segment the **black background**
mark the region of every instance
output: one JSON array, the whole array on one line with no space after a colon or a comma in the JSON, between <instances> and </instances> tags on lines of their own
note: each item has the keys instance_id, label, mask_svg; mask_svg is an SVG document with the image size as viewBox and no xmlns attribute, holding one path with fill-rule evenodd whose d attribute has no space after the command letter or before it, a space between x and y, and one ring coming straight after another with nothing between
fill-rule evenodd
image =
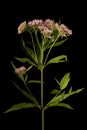
<instances>
[{"instance_id":1,"label":"black background","mask_svg":"<svg viewBox=\"0 0 87 130\"><path fill-rule=\"evenodd\" d=\"M63 53L67 55L70 61L71 62L67 64L53 65L46 69L45 74L45 79L48 83L46 87L44 89L44 99L45 103L51 98L49 97L48 92L54 87L51 81L53 76L54 78L56 74L59 78L64 74L69 71L71 72L72 78L72 85L73 89L76 89L84 87L84 91L78 94L71 97L67 100L75 109L73 111L65 108L52 108L48 109L45 113L45 126L46 130L52 129L69 128L67 129L74 128L78 128L82 127L84 129L86 126L86 122L87 110L86 112L87 107L86 105L87 91L86 86L87 88L87 77L86 75L87 71L86 54L87 56L86 41L86 12L85 3L78 3L78 4L70 2L71 3L65 3L48 2L48 5L45 1L41 2L43 1L39 2L35 2L27 3L29 2L14 3L10 4L4 11L2 9L3 15L2 13L1 28L1 35L0 56L1 66L0 73L1 77L0 90L0 129L6 127L11 129L19 127L21 128L25 127L26 130L29 126L32 130L34 129L41 130L41 112L37 109L27 109L6 114L3 114L3 110L4 111L8 108L14 104L21 102L25 102L28 100L24 97L23 97L11 83L10 81L13 77L10 63L10 59L11 59L16 55L20 55L20 48L18 42L17 28L19 24L25 20L40 19L45 19L49 18L54 20L57 21L61 18L61 22L68 26L73 31L73 35L70 38L67 43L62 46L61 46L54 50L52 55L63 54ZM38 73L35 73L36 78L37 77ZM38 94L35 95L38 96Z\"/></svg>"}]
</instances>

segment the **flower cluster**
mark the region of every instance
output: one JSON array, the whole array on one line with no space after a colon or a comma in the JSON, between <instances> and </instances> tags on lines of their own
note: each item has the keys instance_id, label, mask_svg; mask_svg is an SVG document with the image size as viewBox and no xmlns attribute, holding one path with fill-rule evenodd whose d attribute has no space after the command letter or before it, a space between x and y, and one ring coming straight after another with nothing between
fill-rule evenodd
<instances>
[{"instance_id":1,"label":"flower cluster","mask_svg":"<svg viewBox=\"0 0 87 130\"><path fill-rule=\"evenodd\" d=\"M36 27L40 30L41 33L44 37L53 38L53 36L56 34L54 33L56 29L57 33L61 36L59 37L66 37L70 35L72 35L72 30L71 30L63 24L61 24L57 23L50 19L46 19L44 22L42 19L35 19L31 21L30 20L27 24L26 21L23 22L19 25L18 30L18 34L22 33L23 32L25 31L23 30L28 30L29 27L33 28Z\"/></svg>"},{"instance_id":2,"label":"flower cluster","mask_svg":"<svg viewBox=\"0 0 87 130\"><path fill-rule=\"evenodd\" d=\"M24 71L27 69L23 66L20 67L15 69L15 72L16 74L24 72Z\"/></svg>"}]
</instances>

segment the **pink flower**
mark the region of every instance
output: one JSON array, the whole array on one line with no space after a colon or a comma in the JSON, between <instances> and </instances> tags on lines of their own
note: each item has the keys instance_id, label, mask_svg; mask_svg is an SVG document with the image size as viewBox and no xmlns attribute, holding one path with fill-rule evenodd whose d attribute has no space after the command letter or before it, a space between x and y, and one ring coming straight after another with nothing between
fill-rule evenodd
<instances>
[{"instance_id":1,"label":"pink flower","mask_svg":"<svg viewBox=\"0 0 87 130\"><path fill-rule=\"evenodd\" d=\"M15 69L15 73L17 74L22 72L26 70L27 69L23 66L20 67Z\"/></svg>"},{"instance_id":2,"label":"pink flower","mask_svg":"<svg viewBox=\"0 0 87 130\"><path fill-rule=\"evenodd\" d=\"M21 23L18 28L18 34L22 33L24 30L27 24L26 25L26 21L25 21Z\"/></svg>"},{"instance_id":3,"label":"pink flower","mask_svg":"<svg viewBox=\"0 0 87 130\"><path fill-rule=\"evenodd\" d=\"M58 29L59 32L62 37L66 37L70 35L72 35L72 30L71 30L66 26L63 24L61 24Z\"/></svg>"},{"instance_id":4,"label":"pink flower","mask_svg":"<svg viewBox=\"0 0 87 130\"><path fill-rule=\"evenodd\" d=\"M55 31L53 30L57 30L58 31L58 35L60 35L60 37L66 37L70 35L72 35L72 30L68 29L68 27L63 24L56 23L52 20L51 19L47 19L44 21L41 19L35 19L33 20L28 22L28 26L32 27L33 30L34 28L33 27L35 26L39 29L41 33L44 37L49 38L53 40L53 39L55 36Z\"/></svg>"},{"instance_id":5,"label":"pink flower","mask_svg":"<svg viewBox=\"0 0 87 130\"><path fill-rule=\"evenodd\" d=\"M39 19L34 19L36 20L33 20L29 22L28 23L29 26L33 26L42 24L43 22L41 19L37 20Z\"/></svg>"}]
</instances>

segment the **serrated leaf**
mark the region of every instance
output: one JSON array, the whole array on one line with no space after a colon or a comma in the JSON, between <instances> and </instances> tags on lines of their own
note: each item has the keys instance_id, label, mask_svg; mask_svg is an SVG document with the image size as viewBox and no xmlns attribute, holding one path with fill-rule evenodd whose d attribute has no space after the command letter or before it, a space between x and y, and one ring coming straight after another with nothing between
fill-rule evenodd
<instances>
[{"instance_id":1,"label":"serrated leaf","mask_svg":"<svg viewBox=\"0 0 87 130\"><path fill-rule=\"evenodd\" d=\"M16 57L14 58L20 62L25 63L26 63L26 62L30 64L32 66L36 66L36 64L34 62L27 58L22 58Z\"/></svg>"},{"instance_id":2,"label":"serrated leaf","mask_svg":"<svg viewBox=\"0 0 87 130\"><path fill-rule=\"evenodd\" d=\"M38 107L34 104L30 103L20 103L13 105L13 106L4 112L5 113L6 113L14 111L26 108Z\"/></svg>"},{"instance_id":3,"label":"serrated leaf","mask_svg":"<svg viewBox=\"0 0 87 130\"><path fill-rule=\"evenodd\" d=\"M35 54L33 50L28 47L25 47L25 51L26 49L27 54L29 57L30 58L37 64L38 62Z\"/></svg>"},{"instance_id":4,"label":"serrated leaf","mask_svg":"<svg viewBox=\"0 0 87 130\"><path fill-rule=\"evenodd\" d=\"M53 89L50 94L58 94L60 92L56 89Z\"/></svg>"},{"instance_id":5,"label":"serrated leaf","mask_svg":"<svg viewBox=\"0 0 87 130\"><path fill-rule=\"evenodd\" d=\"M39 105L38 101L36 99L33 95L30 94L26 91L22 89L13 81L12 82L19 91L25 96L29 99L34 103L38 105Z\"/></svg>"},{"instance_id":6,"label":"serrated leaf","mask_svg":"<svg viewBox=\"0 0 87 130\"><path fill-rule=\"evenodd\" d=\"M53 48L54 47L61 45L67 41L69 39L67 38L60 41L58 41L54 44ZM45 48L47 49L51 47L51 44L50 44Z\"/></svg>"},{"instance_id":7,"label":"serrated leaf","mask_svg":"<svg viewBox=\"0 0 87 130\"><path fill-rule=\"evenodd\" d=\"M55 43L54 46L55 47L61 45L67 41L69 39L67 38L65 39L64 39Z\"/></svg>"},{"instance_id":8,"label":"serrated leaf","mask_svg":"<svg viewBox=\"0 0 87 130\"><path fill-rule=\"evenodd\" d=\"M64 92L57 96L54 96L46 105L44 109L46 109L54 104L60 103L61 102L72 95L76 94L82 91L84 88L80 88L82 89L78 89L75 91L70 92L66 94L64 93L66 92Z\"/></svg>"},{"instance_id":9,"label":"serrated leaf","mask_svg":"<svg viewBox=\"0 0 87 130\"><path fill-rule=\"evenodd\" d=\"M58 56L54 58L53 58L46 63L46 66L50 64L56 63L65 62L67 61L67 56L65 55L62 55Z\"/></svg>"},{"instance_id":10,"label":"serrated leaf","mask_svg":"<svg viewBox=\"0 0 87 130\"><path fill-rule=\"evenodd\" d=\"M61 90L65 89L67 87L70 80L70 73L66 73L61 80L60 83Z\"/></svg>"},{"instance_id":11,"label":"serrated leaf","mask_svg":"<svg viewBox=\"0 0 87 130\"><path fill-rule=\"evenodd\" d=\"M53 103L55 104L50 104L49 107L57 107L55 106L64 107L70 109L74 109L68 104L64 103Z\"/></svg>"},{"instance_id":12,"label":"serrated leaf","mask_svg":"<svg viewBox=\"0 0 87 130\"><path fill-rule=\"evenodd\" d=\"M82 89L78 89L74 91L72 91L68 93L64 94L60 101L57 102L60 102L73 95L81 92L84 88L80 88Z\"/></svg>"},{"instance_id":13,"label":"serrated leaf","mask_svg":"<svg viewBox=\"0 0 87 130\"><path fill-rule=\"evenodd\" d=\"M49 101L45 107L46 109L52 104L57 103L55 102L60 102L61 100L64 96L64 91L63 93L59 94L61 95L55 96Z\"/></svg>"}]
</instances>

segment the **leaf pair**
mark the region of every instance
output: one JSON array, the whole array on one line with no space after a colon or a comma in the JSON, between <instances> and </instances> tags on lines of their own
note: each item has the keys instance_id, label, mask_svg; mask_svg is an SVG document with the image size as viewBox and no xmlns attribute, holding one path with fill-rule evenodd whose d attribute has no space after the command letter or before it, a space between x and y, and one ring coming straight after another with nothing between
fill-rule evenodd
<instances>
[{"instance_id":1,"label":"leaf pair","mask_svg":"<svg viewBox=\"0 0 87 130\"><path fill-rule=\"evenodd\" d=\"M13 80L12 82L19 91L26 97L31 101L34 103L19 103L14 105L3 113L7 113L13 111L19 110L25 108L27 108L38 107L40 110L40 106L37 100L32 94L30 91L30 93L25 90L20 88Z\"/></svg>"},{"instance_id":2,"label":"leaf pair","mask_svg":"<svg viewBox=\"0 0 87 130\"><path fill-rule=\"evenodd\" d=\"M63 77L60 82L55 78L56 81L60 89L61 90L55 89L54 88L51 92L51 94L58 94L67 87L71 78L70 76L70 72L69 72L67 73L63 76Z\"/></svg>"},{"instance_id":3,"label":"leaf pair","mask_svg":"<svg viewBox=\"0 0 87 130\"><path fill-rule=\"evenodd\" d=\"M51 92L51 94L55 94L56 95L52 98L53 99L49 101L45 107L45 109L49 108L50 107L57 106L61 106L66 107L72 109L73 109L70 105L62 102L64 100L70 96L80 92L85 88L74 90L76 91L72 91L72 86L67 94L66 92L65 94L65 90L68 85L71 78L70 75L70 73L66 73L63 77L60 82L56 79L55 79L60 88L60 90L56 89L53 89Z\"/></svg>"},{"instance_id":4,"label":"leaf pair","mask_svg":"<svg viewBox=\"0 0 87 130\"><path fill-rule=\"evenodd\" d=\"M73 109L70 105L62 102L64 100L70 96L78 93L82 91L84 88L80 89L78 89L74 91L66 93L64 92L60 94L57 96L53 97L51 101L49 101L45 107L45 109L50 108L48 107L61 106L66 107L72 109Z\"/></svg>"}]
</instances>

